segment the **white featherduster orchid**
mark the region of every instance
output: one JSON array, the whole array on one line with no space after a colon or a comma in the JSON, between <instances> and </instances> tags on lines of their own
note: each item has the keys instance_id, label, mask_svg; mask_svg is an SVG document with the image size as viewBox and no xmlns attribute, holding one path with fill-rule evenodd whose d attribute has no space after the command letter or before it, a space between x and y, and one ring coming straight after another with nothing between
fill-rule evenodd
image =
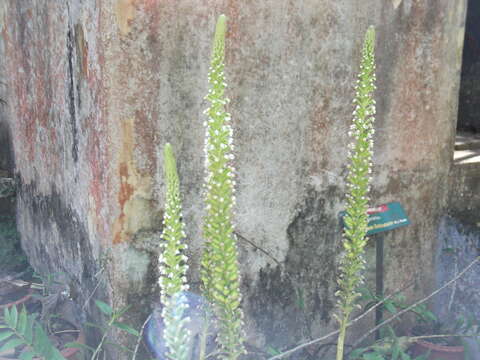
<instances>
[{"instance_id":1,"label":"white featherduster orchid","mask_svg":"<svg viewBox=\"0 0 480 360\"><path fill-rule=\"evenodd\" d=\"M224 108L229 101L225 96L226 85L224 71L226 17L222 14L217 22L209 74L210 89L206 98L210 103L210 107L204 111L209 119L205 122L206 132L205 144L206 188L205 200L206 216L204 222L203 233L206 241L202 261L201 277L203 284L203 292L212 305L218 322L219 333L217 339L221 349L224 359L233 360L237 359L240 354L244 353L243 313L240 307L241 296L236 239L232 222L233 208L235 203L234 190L234 169L232 163L234 159L232 142L233 130L230 124L231 116Z\"/></svg>"},{"instance_id":2,"label":"white featherduster orchid","mask_svg":"<svg viewBox=\"0 0 480 360\"><path fill-rule=\"evenodd\" d=\"M354 102L353 121L349 133L352 140L349 146L349 160L347 182L348 188L346 214L344 218L345 227L343 241L343 253L341 261L340 275L338 281L339 290L337 291L339 312L337 316L340 326L340 331L337 343L337 360L343 360L343 353L346 330L350 315L354 309L355 301L358 297L357 288L363 281L364 259L364 249L367 242L368 208L368 193L370 188L372 161L375 105L373 95L375 88L375 61L374 56L375 34L374 28L370 26L365 36L359 75L355 88L356 92Z\"/></svg>"},{"instance_id":3,"label":"white featherduster orchid","mask_svg":"<svg viewBox=\"0 0 480 360\"><path fill-rule=\"evenodd\" d=\"M188 290L186 274L188 268L187 263L187 258L184 252L187 246L184 242L185 237L184 224L182 220L182 212L178 173L175 159L171 145L167 143L164 149L164 171L167 189L166 194L165 213L163 223L162 241L159 259L159 271L160 299L163 307L162 316L165 326L163 337L168 349L166 355L169 360L188 360L190 337L188 326L189 319L184 316L188 306L183 292Z\"/></svg>"}]
</instances>

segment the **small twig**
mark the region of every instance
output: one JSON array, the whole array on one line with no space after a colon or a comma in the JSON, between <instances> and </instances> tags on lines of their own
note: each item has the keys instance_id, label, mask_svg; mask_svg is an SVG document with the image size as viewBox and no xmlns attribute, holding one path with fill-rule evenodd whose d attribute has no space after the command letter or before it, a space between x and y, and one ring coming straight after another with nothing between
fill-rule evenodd
<instances>
[{"instance_id":1,"label":"small twig","mask_svg":"<svg viewBox=\"0 0 480 360\"><path fill-rule=\"evenodd\" d=\"M10 282L15 280L21 277L29 271L28 269L22 272L11 275L5 276L7 277L0 278L0 283L3 282Z\"/></svg>"},{"instance_id":2,"label":"small twig","mask_svg":"<svg viewBox=\"0 0 480 360\"><path fill-rule=\"evenodd\" d=\"M75 330L71 329L73 330L64 330L51 333L54 335L65 333L78 333L81 331L79 330Z\"/></svg>"},{"instance_id":3,"label":"small twig","mask_svg":"<svg viewBox=\"0 0 480 360\"><path fill-rule=\"evenodd\" d=\"M102 349L102 347L107 337L108 331L105 331L105 332L102 337L100 342L94 352L90 360L98 360L98 356L101 354L99 354Z\"/></svg>"},{"instance_id":4,"label":"small twig","mask_svg":"<svg viewBox=\"0 0 480 360\"><path fill-rule=\"evenodd\" d=\"M222 354L226 354L225 353L219 350L212 352L207 355L206 354L206 359L208 359L215 356Z\"/></svg>"},{"instance_id":5,"label":"small twig","mask_svg":"<svg viewBox=\"0 0 480 360\"><path fill-rule=\"evenodd\" d=\"M138 352L141 341L143 337L144 330L149 320L151 319L152 315L151 313L144 322L140 330L139 336L138 336L136 345L132 356L132 360L135 360Z\"/></svg>"},{"instance_id":6,"label":"small twig","mask_svg":"<svg viewBox=\"0 0 480 360\"><path fill-rule=\"evenodd\" d=\"M449 314L454 301L457 285L456 287L456 283L455 283L452 288L448 305L447 310L447 311ZM458 257L456 253L455 252L454 261L454 275L457 275L458 273Z\"/></svg>"},{"instance_id":7,"label":"small twig","mask_svg":"<svg viewBox=\"0 0 480 360\"><path fill-rule=\"evenodd\" d=\"M256 244L239 233L237 232L235 232L235 236L236 235L242 240L246 242L256 249L260 251L270 258L271 259L278 265L282 268L283 268L283 264L282 266L281 262L268 252Z\"/></svg>"},{"instance_id":8,"label":"small twig","mask_svg":"<svg viewBox=\"0 0 480 360\"><path fill-rule=\"evenodd\" d=\"M424 339L437 338L459 337L477 337L480 335L476 334L438 334L436 335L425 335L421 336L409 337L409 340L414 342L415 341Z\"/></svg>"},{"instance_id":9,"label":"small twig","mask_svg":"<svg viewBox=\"0 0 480 360\"><path fill-rule=\"evenodd\" d=\"M302 344L295 347L287 351L269 358L266 360L274 360L281 359L309 346L316 344L325 340L332 336L336 335L341 331L336 330L321 337ZM354 319L350 321L347 325L348 328L366 316L389 299L412 285L414 281L410 281L408 284L396 290L391 294L375 304L363 313Z\"/></svg>"},{"instance_id":10,"label":"small twig","mask_svg":"<svg viewBox=\"0 0 480 360\"><path fill-rule=\"evenodd\" d=\"M247 243L264 254L276 263L280 269L281 273L289 280L291 285L294 289L297 297L297 302L300 297L304 298L300 293L300 289L296 288L296 283L290 275L286 272L283 264L269 252L264 249L256 244L252 241L248 239L244 236L237 232L235 233L239 238ZM311 339L311 334L307 325L307 317L305 312L302 308L303 320L302 324L303 328L302 331Z\"/></svg>"},{"instance_id":11,"label":"small twig","mask_svg":"<svg viewBox=\"0 0 480 360\"><path fill-rule=\"evenodd\" d=\"M100 284L104 279L103 275L97 283L95 287L86 300L82 308L82 310L86 310L85 309L95 293L98 288ZM104 269L103 267L100 272L95 275L95 277L102 274Z\"/></svg>"},{"instance_id":12,"label":"small twig","mask_svg":"<svg viewBox=\"0 0 480 360\"><path fill-rule=\"evenodd\" d=\"M453 278L442 286L425 297L417 301L411 305L400 311L388 319L376 326L371 329L361 337L353 344L353 348L355 348L369 336L377 330L382 327L404 314L410 311L419 305L425 302L456 281L461 277L472 267L480 260L480 256L476 258L459 273Z\"/></svg>"},{"instance_id":13,"label":"small twig","mask_svg":"<svg viewBox=\"0 0 480 360\"><path fill-rule=\"evenodd\" d=\"M42 290L42 293L45 287L44 285L40 283L30 282L30 287L33 289L38 290Z\"/></svg>"}]
</instances>

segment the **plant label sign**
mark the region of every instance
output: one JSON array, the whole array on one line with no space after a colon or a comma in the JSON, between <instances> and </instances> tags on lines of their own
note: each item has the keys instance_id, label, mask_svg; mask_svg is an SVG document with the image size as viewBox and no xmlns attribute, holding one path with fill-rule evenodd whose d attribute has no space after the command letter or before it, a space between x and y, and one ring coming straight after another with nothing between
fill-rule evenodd
<instances>
[{"instance_id":1,"label":"plant label sign","mask_svg":"<svg viewBox=\"0 0 480 360\"><path fill-rule=\"evenodd\" d=\"M411 223L409 219L404 210L399 202L392 202L390 203L384 204L368 209L369 220L367 230L367 235L370 235L390 230L408 225ZM340 214L342 220L346 211L342 211Z\"/></svg>"}]
</instances>

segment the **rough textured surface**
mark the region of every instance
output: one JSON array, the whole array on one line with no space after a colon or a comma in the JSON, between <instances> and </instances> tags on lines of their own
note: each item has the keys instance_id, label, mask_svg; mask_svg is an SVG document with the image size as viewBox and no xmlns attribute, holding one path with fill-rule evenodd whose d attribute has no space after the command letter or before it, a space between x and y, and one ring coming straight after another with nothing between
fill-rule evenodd
<instances>
[{"instance_id":1,"label":"rough textured surface","mask_svg":"<svg viewBox=\"0 0 480 360\"><path fill-rule=\"evenodd\" d=\"M454 277L475 259L480 255L480 228L477 226L467 225L455 218L447 216L442 219L439 231L439 245L437 254L438 260L439 270L437 274L437 281L438 285L442 285ZM441 320L446 321L454 322L462 316L466 319L480 319L480 313L478 306L480 299L480 294L478 290L480 286L479 278L480 268L480 264L476 263L469 271L450 287L444 290L434 299L436 311Z\"/></svg>"},{"instance_id":2,"label":"rough textured surface","mask_svg":"<svg viewBox=\"0 0 480 360\"><path fill-rule=\"evenodd\" d=\"M116 307L133 303L132 320L140 321L156 296L156 249L164 196L161 147L169 140L177 153L192 262L190 276L196 287L201 245L203 158L203 109L211 41L216 16L224 12L230 19L227 40L227 73L235 131L238 178L237 230L240 240L242 278L249 340L257 345L286 346L303 338L324 333L336 325L333 320L336 261L341 238L337 214L343 207L347 133L351 118L354 81L364 32L370 23L378 27L378 112L372 204L400 200L412 221L412 225L386 234L386 288L395 288L417 274L418 286L409 296L420 296L433 284L437 226L446 204L447 178L452 157L466 1L424 0L313 1L271 0L252 2L198 0L82 0L58 2L44 0L6 1L1 4L1 25L11 127L20 192L18 210L22 241L35 267L43 271L65 271L81 305L99 280L94 276L107 258L102 276L107 279L96 297L108 297ZM92 316L91 302L85 309Z\"/></svg>"},{"instance_id":3,"label":"rough textured surface","mask_svg":"<svg viewBox=\"0 0 480 360\"><path fill-rule=\"evenodd\" d=\"M477 160L476 162L468 163L456 164L451 168L450 181L450 192L448 210L449 208L449 215L461 220L464 225L480 226L480 162Z\"/></svg>"}]
</instances>

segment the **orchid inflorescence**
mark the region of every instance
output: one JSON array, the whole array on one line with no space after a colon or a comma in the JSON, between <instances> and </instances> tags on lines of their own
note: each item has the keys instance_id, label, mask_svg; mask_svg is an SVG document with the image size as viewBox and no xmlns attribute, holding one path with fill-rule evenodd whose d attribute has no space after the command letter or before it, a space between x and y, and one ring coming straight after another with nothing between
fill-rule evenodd
<instances>
[{"instance_id":1,"label":"orchid inflorescence","mask_svg":"<svg viewBox=\"0 0 480 360\"><path fill-rule=\"evenodd\" d=\"M374 55L375 29L371 26L367 31L362 52L362 57L358 79L355 86L355 93L353 117L353 122L348 133L352 141L349 145L348 155L349 159L347 182L348 192L346 196L347 200L346 214L344 218L343 251L338 282L339 289L337 293L340 313L337 317L340 324L340 332L337 344L337 359L343 359L343 349L346 329L349 317L354 308L355 301L358 297L357 287L363 282L363 271L366 263L363 258L365 246L367 242L368 208L368 194L370 187L372 167L373 144L375 105L373 93L376 88L375 83L375 64Z\"/></svg>"},{"instance_id":2,"label":"orchid inflorescence","mask_svg":"<svg viewBox=\"0 0 480 360\"><path fill-rule=\"evenodd\" d=\"M235 201L233 154L233 130L231 124L231 116L225 109L225 105L229 103L229 99L225 97L226 85L224 71L224 59L225 55L224 46L226 27L226 17L222 14L218 19L213 46L211 65L209 69L209 79L210 88L205 99L210 102L210 107L205 110L208 120L204 122L206 130L205 145L206 188L205 199L206 216L204 220L203 233L206 241L202 261L201 276L204 294L212 304L218 322L219 332L217 339L225 359L234 360L241 354L245 352L243 344L243 313L240 307L241 295L236 242L232 220Z\"/></svg>"},{"instance_id":3,"label":"orchid inflorescence","mask_svg":"<svg viewBox=\"0 0 480 360\"><path fill-rule=\"evenodd\" d=\"M182 212L178 173L175 159L171 145L167 143L164 149L164 170L167 188L166 195L165 212L163 226L161 249L159 257L159 271L160 299L163 307L162 316L165 325L164 338L167 348L167 357L172 360L187 360L189 355L190 331L187 329L189 318L184 316L188 306L184 293L189 287L187 283L186 273L188 268L187 257L184 253L188 246L183 242L186 236L182 219Z\"/></svg>"}]
</instances>

